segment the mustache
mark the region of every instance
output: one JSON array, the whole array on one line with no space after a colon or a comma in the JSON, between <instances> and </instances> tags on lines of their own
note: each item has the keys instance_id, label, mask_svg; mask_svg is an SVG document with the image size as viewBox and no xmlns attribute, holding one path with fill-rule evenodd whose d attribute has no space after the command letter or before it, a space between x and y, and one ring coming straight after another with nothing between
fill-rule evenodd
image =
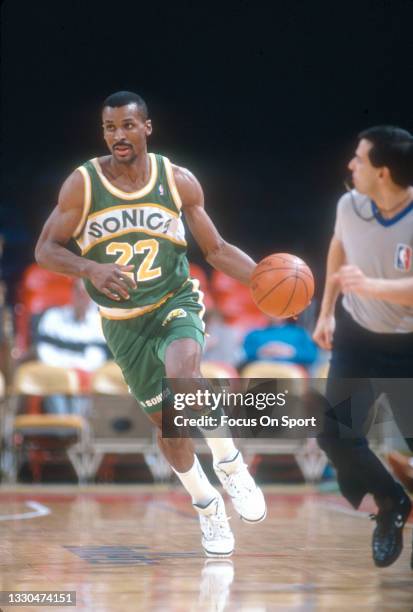
<instances>
[{"instance_id":1,"label":"mustache","mask_svg":"<svg viewBox=\"0 0 413 612\"><path fill-rule=\"evenodd\" d=\"M120 147L127 147L132 148L132 145L129 143L122 141L123 142L118 142L114 145L113 146L114 149Z\"/></svg>"}]
</instances>

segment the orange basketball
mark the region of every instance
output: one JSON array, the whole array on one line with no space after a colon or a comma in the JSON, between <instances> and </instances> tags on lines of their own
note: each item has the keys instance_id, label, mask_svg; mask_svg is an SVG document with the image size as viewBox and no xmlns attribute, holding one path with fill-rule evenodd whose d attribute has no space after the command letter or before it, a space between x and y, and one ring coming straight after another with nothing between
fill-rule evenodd
<instances>
[{"instance_id":1,"label":"orange basketball","mask_svg":"<svg viewBox=\"0 0 413 612\"><path fill-rule=\"evenodd\" d=\"M271 254L258 263L251 277L250 286L252 297L256 305L267 315L276 317L285 318L296 316L304 310L310 303L314 293L314 279L311 270L303 260L296 256L285 253Z\"/></svg>"}]
</instances>

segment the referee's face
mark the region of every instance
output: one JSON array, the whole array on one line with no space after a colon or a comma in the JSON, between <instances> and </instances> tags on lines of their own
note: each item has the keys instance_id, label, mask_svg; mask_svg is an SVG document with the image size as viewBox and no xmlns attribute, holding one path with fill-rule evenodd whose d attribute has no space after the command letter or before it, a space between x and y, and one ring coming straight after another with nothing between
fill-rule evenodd
<instances>
[{"instance_id":1,"label":"referee's face","mask_svg":"<svg viewBox=\"0 0 413 612\"><path fill-rule=\"evenodd\" d=\"M359 192L368 195L372 195L376 189L380 170L372 166L368 154L373 144L363 138L359 143L354 156L348 166L352 173L353 184Z\"/></svg>"}]
</instances>

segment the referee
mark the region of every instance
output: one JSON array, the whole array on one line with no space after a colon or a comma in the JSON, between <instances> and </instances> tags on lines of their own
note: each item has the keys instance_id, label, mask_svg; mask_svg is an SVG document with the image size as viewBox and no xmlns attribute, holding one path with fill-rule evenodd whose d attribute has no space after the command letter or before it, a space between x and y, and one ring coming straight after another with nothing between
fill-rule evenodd
<instances>
[{"instance_id":1,"label":"referee","mask_svg":"<svg viewBox=\"0 0 413 612\"><path fill-rule=\"evenodd\" d=\"M411 510L411 502L401 485L397 483L369 447L365 434L371 407L378 394L374 392L371 379L413 378L413 136L405 130L391 126L377 126L359 133L357 150L349 165L355 189L342 196L338 203L335 228L328 252L326 282L320 313L313 337L320 347L332 350L327 389L327 397L336 417L327 421L318 443L334 465L340 489L345 498L357 509L367 492L373 495L378 508L372 542L373 559L377 567L387 567L399 557L403 547L402 532ZM390 396L393 413L409 447L413 451L412 421L413 417L413 397L405 397L393 402ZM340 379L353 379L352 398L356 398L356 410L351 411L351 402L337 402L337 393L340 389ZM348 435L340 424L355 424L355 415L358 422L364 424L355 435ZM336 303L340 293L344 296L336 310Z\"/></svg>"}]
</instances>

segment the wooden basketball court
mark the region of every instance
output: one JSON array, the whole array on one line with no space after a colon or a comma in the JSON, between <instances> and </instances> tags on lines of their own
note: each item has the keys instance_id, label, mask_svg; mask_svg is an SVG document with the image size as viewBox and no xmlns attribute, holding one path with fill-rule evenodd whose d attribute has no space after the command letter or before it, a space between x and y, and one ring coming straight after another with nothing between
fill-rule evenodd
<instances>
[{"instance_id":1,"label":"wooden basketball court","mask_svg":"<svg viewBox=\"0 0 413 612\"><path fill-rule=\"evenodd\" d=\"M337 494L323 494L310 487L273 487L265 489L269 510L267 521L255 526L246 525L234 516L229 501L227 505L236 539L236 551L231 560L207 560L201 549L198 521L187 496L177 487L57 487L0 487L0 591L76 590L77 609L92 611L235 611L266 612L272 610L364 610L413 610L413 573L410 568L411 540L411 522L405 530L405 549L401 557L392 567L382 570L375 568L371 560L370 541L373 526L366 516L374 508L367 502L357 514ZM2 605L1 610L43 610L43 607L9 607ZM57 611L75 609L68 607L54 607Z\"/></svg>"}]
</instances>

